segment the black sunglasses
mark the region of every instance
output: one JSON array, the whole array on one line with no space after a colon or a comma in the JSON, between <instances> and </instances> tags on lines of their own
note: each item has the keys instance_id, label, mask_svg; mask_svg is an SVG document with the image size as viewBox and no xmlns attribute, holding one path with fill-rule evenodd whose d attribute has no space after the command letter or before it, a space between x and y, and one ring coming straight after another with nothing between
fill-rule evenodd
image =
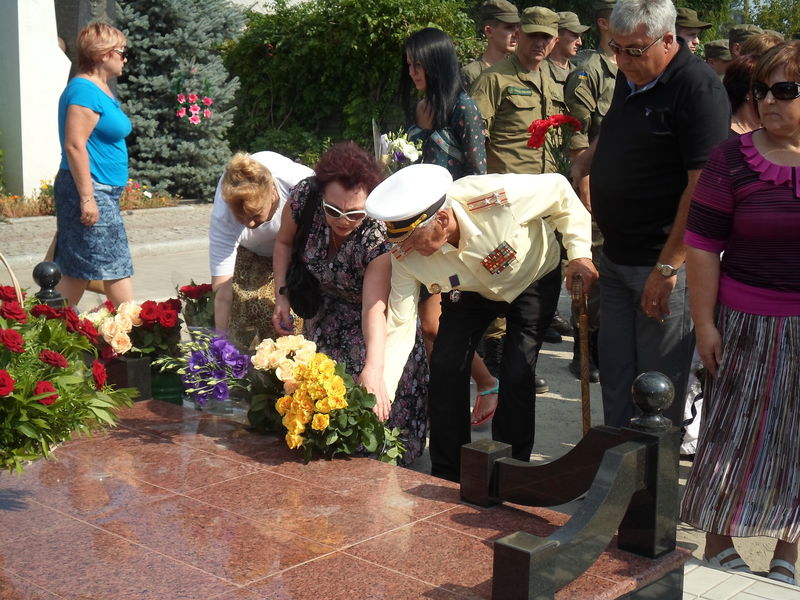
<instances>
[{"instance_id":1,"label":"black sunglasses","mask_svg":"<svg viewBox=\"0 0 800 600\"><path fill-rule=\"evenodd\" d=\"M773 97L777 100L789 101L800 97L800 82L793 82L787 81L785 82L778 82L772 85L771 87L762 82L754 82L752 85L752 91L754 98L758 101L765 99L768 92L772 93Z\"/></svg>"},{"instance_id":2,"label":"black sunglasses","mask_svg":"<svg viewBox=\"0 0 800 600\"><path fill-rule=\"evenodd\" d=\"M115 48L112 51L116 53L120 56L123 61L128 59L129 57L127 49L126 50L122 50Z\"/></svg>"}]
</instances>

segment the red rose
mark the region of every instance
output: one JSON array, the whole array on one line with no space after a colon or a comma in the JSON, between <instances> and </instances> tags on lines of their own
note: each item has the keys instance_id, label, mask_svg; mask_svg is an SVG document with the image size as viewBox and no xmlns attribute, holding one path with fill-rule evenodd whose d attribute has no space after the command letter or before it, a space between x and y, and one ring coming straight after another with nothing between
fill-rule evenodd
<instances>
[{"instance_id":1,"label":"red rose","mask_svg":"<svg viewBox=\"0 0 800 600\"><path fill-rule=\"evenodd\" d=\"M15 300L4 300L0 306L0 317L7 319L19 321L21 323L26 323L28 314L20 304Z\"/></svg>"},{"instance_id":2,"label":"red rose","mask_svg":"<svg viewBox=\"0 0 800 600\"><path fill-rule=\"evenodd\" d=\"M172 310L159 310L159 323L162 327L167 329L171 329L177 326L178 322L178 315L176 311Z\"/></svg>"},{"instance_id":3,"label":"red rose","mask_svg":"<svg viewBox=\"0 0 800 600\"><path fill-rule=\"evenodd\" d=\"M13 352L20 353L24 353L24 339L20 333L12 329L0 329L0 343Z\"/></svg>"},{"instance_id":4,"label":"red rose","mask_svg":"<svg viewBox=\"0 0 800 600\"><path fill-rule=\"evenodd\" d=\"M0 368L0 397L7 396L13 392L14 388L15 382L8 372Z\"/></svg>"},{"instance_id":5,"label":"red rose","mask_svg":"<svg viewBox=\"0 0 800 600\"><path fill-rule=\"evenodd\" d=\"M0 286L0 300L5 301L16 301L17 297L13 286ZM26 295L23 291L23 300Z\"/></svg>"},{"instance_id":6,"label":"red rose","mask_svg":"<svg viewBox=\"0 0 800 600\"><path fill-rule=\"evenodd\" d=\"M51 395L40 398L38 402L44 405L50 405L58 399L58 394L50 381L38 381L34 388L34 395L37 395L52 392Z\"/></svg>"},{"instance_id":7,"label":"red rose","mask_svg":"<svg viewBox=\"0 0 800 600\"><path fill-rule=\"evenodd\" d=\"M115 359L118 355L111 346L104 345L101 350L101 358L103 362L108 363Z\"/></svg>"},{"instance_id":8,"label":"red rose","mask_svg":"<svg viewBox=\"0 0 800 600\"><path fill-rule=\"evenodd\" d=\"M60 316L59 311L45 304L38 304L31 307L30 314L35 317L39 317L43 316L48 319L59 318Z\"/></svg>"},{"instance_id":9,"label":"red rose","mask_svg":"<svg viewBox=\"0 0 800 600\"><path fill-rule=\"evenodd\" d=\"M43 362L52 366L63 368L68 367L68 362L64 356L57 352L49 350L42 350L39 354L39 359Z\"/></svg>"},{"instance_id":10,"label":"red rose","mask_svg":"<svg viewBox=\"0 0 800 600\"><path fill-rule=\"evenodd\" d=\"M185 297L191 300L197 300L201 297L202 293L199 286L186 285L179 288L179 293Z\"/></svg>"},{"instance_id":11,"label":"red rose","mask_svg":"<svg viewBox=\"0 0 800 600\"><path fill-rule=\"evenodd\" d=\"M92 322L87 319L81 319L79 326L79 332L85 336L92 344L97 344L99 339L99 335L95 327Z\"/></svg>"},{"instance_id":12,"label":"red rose","mask_svg":"<svg viewBox=\"0 0 800 600\"><path fill-rule=\"evenodd\" d=\"M80 318L72 307L68 306L60 309L60 315L65 321L68 331L73 332L79 331L80 325Z\"/></svg>"},{"instance_id":13,"label":"red rose","mask_svg":"<svg viewBox=\"0 0 800 600\"><path fill-rule=\"evenodd\" d=\"M166 301L159 303L159 307L165 307L171 310L178 312L182 309L182 304L180 300L176 298L171 298Z\"/></svg>"},{"instance_id":14,"label":"red rose","mask_svg":"<svg viewBox=\"0 0 800 600\"><path fill-rule=\"evenodd\" d=\"M107 374L104 364L95 358L92 365L92 370L94 378L95 384L96 389L101 390L105 386L107 379Z\"/></svg>"},{"instance_id":15,"label":"red rose","mask_svg":"<svg viewBox=\"0 0 800 600\"><path fill-rule=\"evenodd\" d=\"M149 300L143 302L141 306L140 317L145 325L151 327L158 319L158 307L156 302Z\"/></svg>"},{"instance_id":16,"label":"red rose","mask_svg":"<svg viewBox=\"0 0 800 600\"><path fill-rule=\"evenodd\" d=\"M109 311L112 315L116 314L116 308L111 300L107 299L106 299L101 306L102 306L109 310Z\"/></svg>"}]
</instances>

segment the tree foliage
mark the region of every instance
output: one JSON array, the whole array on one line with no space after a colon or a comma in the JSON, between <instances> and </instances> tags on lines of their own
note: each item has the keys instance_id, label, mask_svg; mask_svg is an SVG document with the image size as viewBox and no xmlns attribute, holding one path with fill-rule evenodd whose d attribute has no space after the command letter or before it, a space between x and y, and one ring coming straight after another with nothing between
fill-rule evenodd
<instances>
[{"instance_id":1,"label":"tree foliage","mask_svg":"<svg viewBox=\"0 0 800 600\"><path fill-rule=\"evenodd\" d=\"M800 3L796 0L772 0L768 3L758 3L751 11L753 15L754 23L766 29L769 29L783 33L787 38L791 38L792 34L800 32Z\"/></svg>"},{"instance_id":2,"label":"tree foliage","mask_svg":"<svg viewBox=\"0 0 800 600\"><path fill-rule=\"evenodd\" d=\"M462 60L472 59L482 51L482 43L476 39L474 24L459 0L323 0L290 4L285 0L277 0L270 14L250 13L247 30L237 43L229 45L225 58L226 67L242 81L237 96L238 111L230 138L235 149L259 150L268 148L296 156L304 150L313 150L321 137L354 139L366 144L371 138L371 120L375 119L384 129L398 125L401 118L396 98L400 72L404 65L401 49L403 41L411 32L429 25L438 26L452 36Z\"/></svg>"},{"instance_id":3,"label":"tree foliage","mask_svg":"<svg viewBox=\"0 0 800 600\"><path fill-rule=\"evenodd\" d=\"M226 136L233 121L234 97L239 82L228 75L221 57L221 46L239 33L244 23L243 14L225 0L120 0L118 24L128 38L129 61L118 83L119 96L132 122L133 130L128 139L130 173L132 178L186 197L212 197L215 184L229 156ZM212 98L214 105L200 107L211 110L212 116L196 125L177 117L177 93L193 93Z\"/></svg>"}]
</instances>

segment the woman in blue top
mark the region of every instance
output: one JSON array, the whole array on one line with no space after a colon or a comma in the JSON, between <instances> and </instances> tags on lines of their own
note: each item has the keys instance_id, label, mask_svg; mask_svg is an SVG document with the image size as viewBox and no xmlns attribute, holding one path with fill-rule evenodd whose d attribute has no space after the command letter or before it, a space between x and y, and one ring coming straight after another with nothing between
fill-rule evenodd
<instances>
[{"instance_id":1,"label":"woman in blue top","mask_svg":"<svg viewBox=\"0 0 800 600\"><path fill-rule=\"evenodd\" d=\"M408 128L408 138L412 141L422 140L422 162L439 165L447 169L455 180L468 175L486 174L487 167L482 117L476 105L464 90L460 73L460 67L453 42L447 34L439 29L428 27L411 34L403 44L403 56L406 62L401 77L400 90L407 121L413 124ZM474 354L471 373L477 385L478 397L472 419L473 426L483 424L493 416L500 384L489 372L479 355ZM441 309L441 294L429 294L428 289L422 288L419 308L423 332L429 357L437 334Z\"/></svg>"},{"instance_id":2,"label":"woman in blue top","mask_svg":"<svg viewBox=\"0 0 800 600\"><path fill-rule=\"evenodd\" d=\"M131 124L109 87L108 81L121 75L126 59L126 38L120 30L101 22L92 22L82 30L77 37L78 74L70 80L59 101L58 118L62 157L60 168L54 186L57 217L57 240L54 260L60 266L63 276L58 288L73 306L78 303L90 280L103 280L106 294L115 305L134 299L131 278L133 271L127 238L119 207L119 198L128 180L128 159L125 138L131 131Z\"/></svg>"}]
</instances>

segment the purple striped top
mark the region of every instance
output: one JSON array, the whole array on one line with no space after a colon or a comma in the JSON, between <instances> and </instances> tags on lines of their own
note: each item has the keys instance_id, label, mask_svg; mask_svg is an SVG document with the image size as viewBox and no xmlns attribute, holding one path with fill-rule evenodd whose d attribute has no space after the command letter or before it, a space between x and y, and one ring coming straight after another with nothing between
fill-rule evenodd
<instances>
[{"instance_id":1,"label":"purple striped top","mask_svg":"<svg viewBox=\"0 0 800 600\"><path fill-rule=\"evenodd\" d=\"M800 315L800 167L781 166L768 161L754 146L751 133L724 141L713 150L701 174L692 199L684 241L689 246L715 253L723 253L718 297L720 303L739 311L753 314L781 316Z\"/></svg>"}]
</instances>

